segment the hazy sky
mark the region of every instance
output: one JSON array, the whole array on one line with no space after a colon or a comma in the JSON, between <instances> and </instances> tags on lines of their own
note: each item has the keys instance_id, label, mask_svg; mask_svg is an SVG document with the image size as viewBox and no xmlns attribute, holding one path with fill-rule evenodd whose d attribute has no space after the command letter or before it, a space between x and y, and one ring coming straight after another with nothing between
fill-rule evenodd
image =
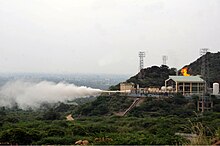
<instances>
[{"instance_id":1,"label":"hazy sky","mask_svg":"<svg viewBox=\"0 0 220 146\"><path fill-rule=\"evenodd\" d=\"M168 55L168 66L179 68L195 60L199 57L199 48L210 48L211 52L218 52L220 49L220 0L0 0L0 72L28 72L61 73L100 73L133 74L138 72L138 50L146 51L145 66L162 65L162 55Z\"/></svg>"}]
</instances>

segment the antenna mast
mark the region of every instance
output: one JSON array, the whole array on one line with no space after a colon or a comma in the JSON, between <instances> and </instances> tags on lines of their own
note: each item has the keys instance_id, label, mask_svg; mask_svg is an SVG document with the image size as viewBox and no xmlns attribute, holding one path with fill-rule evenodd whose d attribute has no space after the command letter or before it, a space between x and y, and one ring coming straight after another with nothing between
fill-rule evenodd
<instances>
[{"instance_id":1,"label":"antenna mast","mask_svg":"<svg viewBox=\"0 0 220 146\"><path fill-rule=\"evenodd\" d=\"M205 96L206 92L207 94L207 88L208 90L210 86L209 75L209 60L207 55L205 54L210 50L207 48L203 48L201 49L200 50L200 55L202 58L201 73L201 77L205 80L205 84L203 92L200 96L199 98L198 105L198 110L199 112L201 109L202 114L205 110L212 109L213 105L213 103L210 98L209 96Z\"/></svg>"},{"instance_id":2,"label":"antenna mast","mask_svg":"<svg viewBox=\"0 0 220 146\"><path fill-rule=\"evenodd\" d=\"M168 56L164 55L162 56L163 64L164 65L166 65L167 64Z\"/></svg>"},{"instance_id":3,"label":"antenna mast","mask_svg":"<svg viewBox=\"0 0 220 146\"><path fill-rule=\"evenodd\" d=\"M202 58L201 73L201 77L206 81L206 85L208 89L210 87L209 78L209 60L207 55L205 54L210 50L207 48L203 48L201 49L200 50L200 55Z\"/></svg>"},{"instance_id":4,"label":"antenna mast","mask_svg":"<svg viewBox=\"0 0 220 146\"><path fill-rule=\"evenodd\" d=\"M144 62L145 52L141 51L139 53L140 62L139 66L139 70L143 69L144 67Z\"/></svg>"}]
</instances>

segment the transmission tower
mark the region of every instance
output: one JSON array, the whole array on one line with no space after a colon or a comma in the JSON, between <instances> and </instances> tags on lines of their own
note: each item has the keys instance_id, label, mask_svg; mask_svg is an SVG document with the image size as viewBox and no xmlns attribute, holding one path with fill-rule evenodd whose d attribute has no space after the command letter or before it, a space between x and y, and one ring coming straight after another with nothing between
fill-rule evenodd
<instances>
[{"instance_id":1,"label":"transmission tower","mask_svg":"<svg viewBox=\"0 0 220 146\"><path fill-rule=\"evenodd\" d=\"M164 55L162 56L163 64L164 65L166 65L168 58L168 56Z\"/></svg>"},{"instance_id":2,"label":"transmission tower","mask_svg":"<svg viewBox=\"0 0 220 146\"><path fill-rule=\"evenodd\" d=\"M139 70L143 69L144 67L144 62L145 52L141 51L139 53L140 62L139 66Z\"/></svg>"},{"instance_id":3,"label":"transmission tower","mask_svg":"<svg viewBox=\"0 0 220 146\"><path fill-rule=\"evenodd\" d=\"M206 81L206 85L208 89L210 87L209 74L209 60L207 55L205 54L210 50L207 48L203 48L201 49L200 50L200 55L202 58L201 73L201 77Z\"/></svg>"},{"instance_id":4,"label":"transmission tower","mask_svg":"<svg viewBox=\"0 0 220 146\"><path fill-rule=\"evenodd\" d=\"M210 50L207 48L203 48L201 49L200 50L200 55L202 58L201 72L201 76L205 81L205 86L202 94L200 95L198 103L198 111L200 111L201 109L202 114L205 110L209 110L212 109L213 105L213 101L211 101L211 98L207 96L204 95L207 93L207 88L208 90L210 86L209 75L209 60L207 55L205 54Z\"/></svg>"}]
</instances>

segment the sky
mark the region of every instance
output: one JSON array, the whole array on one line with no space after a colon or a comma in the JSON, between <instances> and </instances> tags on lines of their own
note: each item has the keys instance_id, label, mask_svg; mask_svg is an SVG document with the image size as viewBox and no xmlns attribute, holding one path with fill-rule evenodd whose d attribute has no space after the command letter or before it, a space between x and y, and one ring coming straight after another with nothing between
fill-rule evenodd
<instances>
[{"instance_id":1,"label":"sky","mask_svg":"<svg viewBox=\"0 0 220 146\"><path fill-rule=\"evenodd\" d=\"M97 73L120 74L134 74L138 72L139 64L138 51L146 51L146 56L143 63L145 67L162 64L162 56L167 54L168 58L167 65L171 67L180 68L194 61L200 56L199 53L200 48L208 48L212 52L218 52L220 49L220 0L0 0L0 72L13 72L52 73Z\"/></svg>"}]
</instances>

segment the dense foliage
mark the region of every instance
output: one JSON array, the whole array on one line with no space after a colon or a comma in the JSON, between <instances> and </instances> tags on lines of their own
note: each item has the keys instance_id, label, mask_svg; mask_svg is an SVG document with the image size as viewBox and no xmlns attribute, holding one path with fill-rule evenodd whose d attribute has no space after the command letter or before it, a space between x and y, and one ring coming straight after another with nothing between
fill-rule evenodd
<instances>
[{"instance_id":1,"label":"dense foliage","mask_svg":"<svg viewBox=\"0 0 220 146\"><path fill-rule=\"evenodd\" d=\"M94 101L90 103L88 103L84 105L79 107L75 112L76 116L78 114L82 116L96 116L107 115L111 115L115 112L118 112L126 110L126 108L128 108L133 101L133 99L132 98L128 98L124 96L120 96L119 94L114 94L116 95L106 96L100 96Z\"/></svg>"},{"instance_id":2,"label":"dense foliage","mask_svg":"<svg viewBox=\"0 0 220 146\"><path fill-rule=\"evenodd\" d=\"M208 145L212 144L212 139L220 139L220 100L213 96L211 97L214 104L212 111L202 114L196 111L198 96L187 98L179 94L165 98L147 97L139 106L135 107L123 117L117 116L117 113L123 112L133 103L134 98L121 95L122 94L115 94L110 96L104 95L98 97L85 99L78 99L73 102L69 101L68 104L62 103L58 103L54 105L45 104L36 110L21 110L16 106L10 109L3 107L0 108L0 144L20 144L28 145L32 144L41 145L71 145L80 140L88 140L90 144L109 144L120 145L124 144L139 145L169 145L192 144L203 144ZM160 87L164 85L164 81L171 75L176 75L176 70L163 65L161 67L153 66L149 68L143 69L136 75L127 80L126 82L132 82L141 86L139 87ZM220 52L218 53L207 53L206 56L209 59L210 77L211 82L220 82ZM202 57L189 65L189 73L193 75L200 74ZM183 137L177 135L174 133L191 133L199 135L199 140L193 143ZM74 121L67 121L65 117L72 113ZM111 91L119 89L119 85L110 87Z\"/></svg>"},{"instance_id":3,"label":"dense foliage","mask_svg":"<svg viewBox=\"0 0 220 146\"><path fill-rule=\"evenodd\" d=\"M164 85L164 82L167 78L168 80L169 75L175 75L176 73L176 69L174 68L169 68L168 66L164 65L163 65L159 67L158 66L154 66L147 68L143 69L136 75L127 80L126 82L130 83L131 82L137 84L139 84L141 88L150 87L160 87ZM118 85L109 87L112 90L118 90L119 88L119 83Z\"/></svg>"},{"instance_id":4,"label":"dense foliage","mask_svg":"<svg viewBox=\"0 0 220 146\"><path fill-rule=\"evenodd\" d=\"M51 144L73 144L78 140L88 140L92 144L135 144L133 145L142 144L174 144L189 144L190 142L183 137L175 135L175 133L190 133L195 132L193 127L198 123L202 123L207 130L206 134L207 142L202 144L210 144L212 136L213 137L217 138L220 130L220 112L207 112L202 116L195 114L195 103L196 97L189 99L186 98L181 95L177 95L172 98L163 99L149 98L147 99L139 106L130 111L129 114L123 117L114 116L114 112L125 110L132 102L132 98L117 95L113 96L100 96L94 101L78 107L62 103L55 105L45 105L40 108L42 109L25 111L20 109L14 109L0 108L0 144L35 144L40 145ZM71 113L74 113L74 121L66 121L66 116ZM219 100L213 97L216 106L220 103Z\"/></svg>"}]
</instances>

